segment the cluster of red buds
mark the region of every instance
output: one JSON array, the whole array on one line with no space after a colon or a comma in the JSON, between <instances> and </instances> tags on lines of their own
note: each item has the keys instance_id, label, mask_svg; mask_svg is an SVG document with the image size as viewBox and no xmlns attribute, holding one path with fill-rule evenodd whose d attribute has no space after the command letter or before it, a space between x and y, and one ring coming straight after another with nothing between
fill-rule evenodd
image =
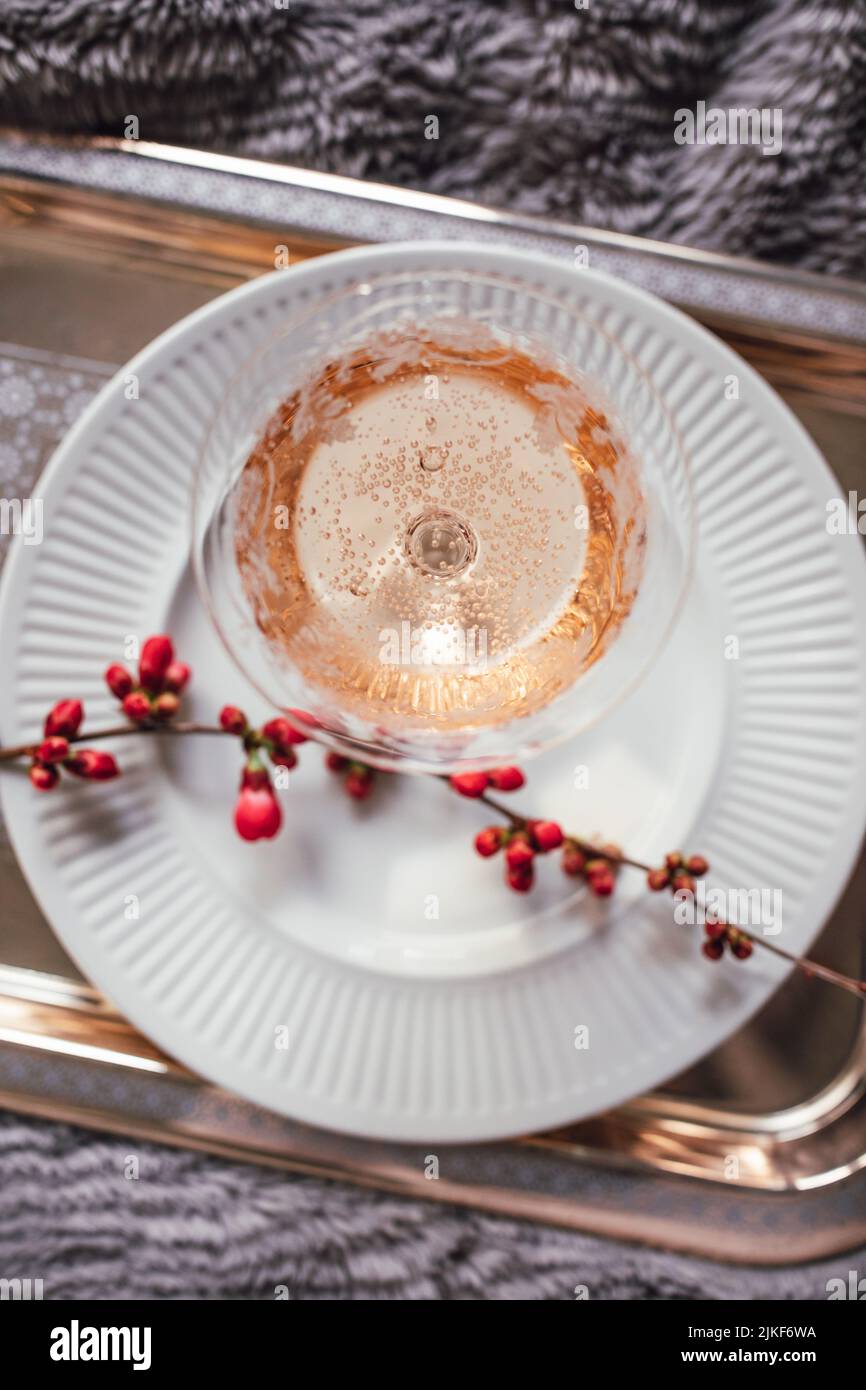
<instances>
[{"instance_id":1,"label":"cluster of red buds","mask_svg":"<svg viewBox=\"0 0 866 1390\"><path fill-rule=\"evenodd\" d=\"M561 868L569 877L582 877L593 894L599 897L607 897L614 891L618 850L613 846L605 846L603 853L587 854L578 842L564 834L558 823L544 820L528 820L511 825L487 827L476 835L474 843L477 852L483 857L491 857L501 850L505 850L506 882L513 891L526 892L533 887L536 856L562 848Z\"/></svg>"},{"instance_id":2,"label":"cluster of red buds","mask_svg":"<svg viewBox=\"0 0 866 1390\"><path fill-rule=\"evenodd\" d=\"M748 936L737 927L709 917L704 927L706 938L702 945L703 954L709 959L716 961L721 959L727 945L734 957L742 961L753 954L753 945Z\"/></svg>"},{"instance_id":3,"label":"cluster of red buds","mask_svg":"<svg viewBox=\"0 0 866 1390\"><path fill-rule=\"evenodd\" d=\"M345 757L335 752L327 752L325 759L325 765L330 772L342 776L344 790L351 798L361 801L367 799L373 790L375 781L375 769L359 761Z\"/></svg>"},{"instance_id":4,"label":"cluster of red buds","mask_svg":"<svg viewBox=\"0 0 866 1390\"><path fill-rule=\"evenodd\" d=\"M158 635L146 639L140 655L137 682L129 671L119 663L110 664L105 673L105 680L112 693L121 701L123 712L133 723L145 725L170 719L178 712L180 701L178 697L189 681L192 672L187 664L175 660L172 643L168 636Z\"/></svg>"},{"instance_id":5,"label":"cluster of red buds","mask_svg":"<svg viewBox=\"0 0 866 1390\"><path fill-rule=\"evenodd\" d=\"M113 756L106 752L89 748L77 748L73 751L70 742L77 734L84 717L83 704L77 700L61 700L54 706L45 719L43 740L34 751L29 773L31 784L40 791L51 791L59 781L61 768L84 780L105 781L116 777L120 771Z\"/></svg>"},{"instance_id":6,"label":"cluster of red buds","mask_svg":"<svg viewBox=\"0 0 866 1390\"><path fill-rule=\"evenodd\" d=\"M579 841L565 837L561 866L566 876L584 879L589 889L595 896L603 898L611 896L616 886L616 876L621 858L619 848L611 844L602 845L600 852L590 852Z\"/></svg>"},{"instance_id":7,"label":"cluster of red buds","mask_svg":"<svg viewBox=\"0 0 866 1390\"><path fill-rule=\"evenodd\" d=\"M696 879L705 876L710 866L702 855L684 856L681 852L675 851L666 855L663 865L658 868L649 870L647 874L647 884L652 891L662 891L668 888L674 895L678 892L687 892L694 894L696 890Z\"/></svg>"},{"instance_id":8,"label":"cluster of red buds","mask_svg":"<svg viewBox=\"0 0 866 1390\"><path fill-rule=\"evenodd\" d=\"M673 894L682 893L695 894L697 887L696 880L705 876L709 869L709 862L701 855L684 856L681 852L675 851L666 855L663 865L647 872L647 883L652 891L662 891L669 889ZM705 924L706 939L701 949L708 959L716 961L721 959L727 946L736 959L744 960L753 954L753 944L747 935L735 926L721 921L712 915L708 915Z\"/></svg>"},{"instance_id":9,"label":"cluster of red buds","mask_svg":"<svg viewBox=\"0 0 866 1390\"><path fill-rule=\"evenodd\" d=\"M460 795L470 798L479 798L492 789L502 792L516 791L525 785L525 777L521 770L513 765L484 771L460 773L452 775L449 779L450 787Z\"/></svg>"},{"instance_id":10,"label":"cluster of red buds","mask_svg":"<svg viewBox=\"0 0 866 1390\"><path fill-rule=\"evenodd\" d=\"M270 774L262 759L263 752L275 766L290 770L297 765L296 746L307 741L307 736L283 717L275 717L258 729L251 727L245 714L237 706L227 705L220 711L219 722L223 730L240 738L247 756L234 813L234 824L240 836L248 841L274 837L282 825L282 811L274 791ZM313 722L310 716L300 711L291 711L308 724Z\"/></svg>"}]
</instances>

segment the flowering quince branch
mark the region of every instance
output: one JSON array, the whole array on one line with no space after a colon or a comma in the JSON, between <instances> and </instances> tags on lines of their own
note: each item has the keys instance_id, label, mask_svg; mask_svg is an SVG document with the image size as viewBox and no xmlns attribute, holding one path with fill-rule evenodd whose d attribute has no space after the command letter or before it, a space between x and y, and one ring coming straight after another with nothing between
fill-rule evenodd
<instances>
[{"instance_id":1,"label":"flowering quince branch","mask_svg":"<svg viewBox=\"0 0 866 1390\"><path fill-rule=\"evenodd\" d=\"M489 788L512 791L524 785L524 776L518 768L502 768L488 772L458 774L443 779L460 795L477 800L506 819L506 825L491 825L477 833L474 843L477 853L486 859L504 850L507 885L517 892L527 892L533 887L536 857L562 848L561 868L568 877L583 878L593 895L603 898L613 894L618 871L626 866L645 873L648 887L656 892L668 889L675 895L695 895L698 878L704 878L710 867L703 855L684 856L681 852L668 853L662 866L654 867L625 855L614 845L597 846L576 836L566 835L555 821L525 818L489 795ZM866 983L791 952L741 926L725 923L718 915L707 912L702 950L708 960L721 960L727 946L735 959L746 960L757 946L798 968L808 978L819 978L862 999L866 992Z\"/></svg>"},{"instance_id":2,"label":"flowering quince branch","mask_svg":"<svg viewBox=\"0 0 866 1390\"><path fill-rule=\"evenodd\" d=\"M176 721L181 695L192 675L189 665L175 660L171 638L160 635L148 638L141 649L137 679L123 665L112 663L105 672L106 685L119 701L128 723L87 734L80 733L85 711L79 700L61 700L46 716L43 741L0 749L0 763L30 758L29 778L38 791L51 791L58 784L62 769L87 780L107 780L120 776L120 769L113 755L90 748L73 747L86 739L90 742L134 734L185 735L189 734L230 735L241 740L245 758L233 821L240 836L249 841L276 836L282 824L282 810L274 792L265 757L277 768L292 769L297 763L296 747L309 739L285 717L272 718L260 730L251 727L245 714L235 706L225 706L220 713L218 726ZM373 789L375 772L367 765L329 753L325 763L331 771L343 774L346 793L356 799L365 799ZM312 716L301 711L293 711L305 725L316 725Z\"/></svg>"},{"instance_id":3,"label":"flowering quince branch","mask_svg":"<svg viewBox=\"0 0 866 1390\"><path fill-rule=\"evenodd\" d=\"M225 735L239 739L245 756L233 818L237 832L244 840L273 839L282 825L282 812L265 759L278 769L292 770L297 764L296 748L310 739L285 717L274 717L257 730L238 707L226 704L220 712L218 725L176 721L181 695L193 673L185 663L175 660L170 637L163 635L148 637L141 650L137 679L121 664L111 664L105 673L106 684L121 704L127 723L83 735L84 708L80 701L65 699L55 704L46 717L42 740L0 749L0 764L28 758L30 781L39 792L56 788L63 770L83 780L108 781L121 774L112 754L79 744L130 735ZM568 877L582 879L595 897L606 898L614 892L619 871L628 867L644 872L650 890L691 896L710 866L701 855L667 854L664 864L656 868L629 857L613 844L597 846L579 837L565 834L555 821L524 817L494 798L490 792L510 793L525 786L524 774L515 766L439 778L461 796L476 800L504 818L505 823L486 827L475 836L475 850L485 859L504 851L507 884L514 892L527 893L534 885L536 858L561 849L561 868ZM863 998L866 983L789 952L741 926L723 922L717 915L707 914L703 952L709 960L720 960L727 948L736 959L747 959L756 945L793 965L809 977L816 977ZM345 792L355 800L366 800L374 788L376 773L370 766L328 751L324 762L329 771L342 777ZM307 727L315 727L316 719L301 710L288 711Z\"/></svg>"}]
</instances>

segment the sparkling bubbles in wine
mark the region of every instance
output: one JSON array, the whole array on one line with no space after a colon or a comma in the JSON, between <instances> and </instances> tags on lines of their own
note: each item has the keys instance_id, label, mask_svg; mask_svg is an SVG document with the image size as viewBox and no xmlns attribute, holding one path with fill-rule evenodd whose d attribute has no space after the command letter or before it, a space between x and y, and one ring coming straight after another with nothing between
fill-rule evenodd
<instances>
[{"instance_id":1,"label":"sparkling bubbles in wine","mask_svg":"<svg viewBox=\"0 0 866 1390\"><path fill-rule=\"evenodd\" d=\"M278 662L298 673L325 709L411 736L416 731L480 730L536 712L567 690L601 655L630 611L640 583L646 534L645 511L637 464L609 403L551 357L499 338L482 324L455 318L376 331L341 355L336 352L283 400L245 462L233 493L234 549L242 586L260 632Z\"/></svg>"}]
</instances>

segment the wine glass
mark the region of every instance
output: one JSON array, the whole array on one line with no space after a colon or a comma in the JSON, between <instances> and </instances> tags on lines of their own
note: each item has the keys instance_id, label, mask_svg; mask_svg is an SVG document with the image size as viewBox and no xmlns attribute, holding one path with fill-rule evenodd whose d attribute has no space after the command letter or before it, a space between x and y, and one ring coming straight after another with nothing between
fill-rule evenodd
<instances>
[{"instance_id":1,"label":"wine glass","mask_svg":"<svg viewBox=\"0 0 866 1390\"><path fill-rule=\"evenodd\" d=\"M454 268L374 273L303 308L273 340L238 365L202 443L193 486L193 563L202 598L229 654L267 701L344 755L392 770L440 773L521 760L590 726L632 689L664 646L685 594L695 538L689 468L674 423L649 378L620 342L574 297L551 292L516 275Z\"/></svg>"}]
</instances>

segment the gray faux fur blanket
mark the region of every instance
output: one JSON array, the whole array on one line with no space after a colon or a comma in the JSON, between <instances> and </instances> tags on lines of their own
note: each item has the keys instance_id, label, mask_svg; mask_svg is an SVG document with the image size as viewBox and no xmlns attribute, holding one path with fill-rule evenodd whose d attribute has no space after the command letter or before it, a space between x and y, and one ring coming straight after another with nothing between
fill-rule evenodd
<instances>
[{"instance_id":1,"label":"gray faux fur blanket","mask_svg":"<svg viewBox=\"0 0 866 1390\"><path fill-rule=\"evenodd\" d=\"M292 1300L479 1301L573 1301L575 1284L586 1284L590 1300L827 1300L827 1281L866 1268L863 1250L788 1271L726 1266L449 1207L416 1202L311 1178L294 1177L199 1155L0 1114L0 1267L4 1274L43 1279L43 1299L271 1300L277 1286L287 1287ZM123 1177L131 1147L140 1160L140 1181L129 1182Z\"/></svg>"},{"instance_id":2,"label":"gray faux fur blanket","mask_svg":"<svg viewBox=\"0 0 866 1390\"><path fill-rule=\"evenodd\" d=\"M136 0L5 0L0 10L0 121L29 128L122 134L127 117L136 116L141 138L224 148L532 211L561 214L584 223L850 275L862 276L866 238L866 5L855 0L435 0ZM731 138L730 112L753 110L776 122L779 150L769 154L756 137L723 143L676 143L677 111L699 111L723 115L722 131Z\"/></svg>"}]
</instances>

